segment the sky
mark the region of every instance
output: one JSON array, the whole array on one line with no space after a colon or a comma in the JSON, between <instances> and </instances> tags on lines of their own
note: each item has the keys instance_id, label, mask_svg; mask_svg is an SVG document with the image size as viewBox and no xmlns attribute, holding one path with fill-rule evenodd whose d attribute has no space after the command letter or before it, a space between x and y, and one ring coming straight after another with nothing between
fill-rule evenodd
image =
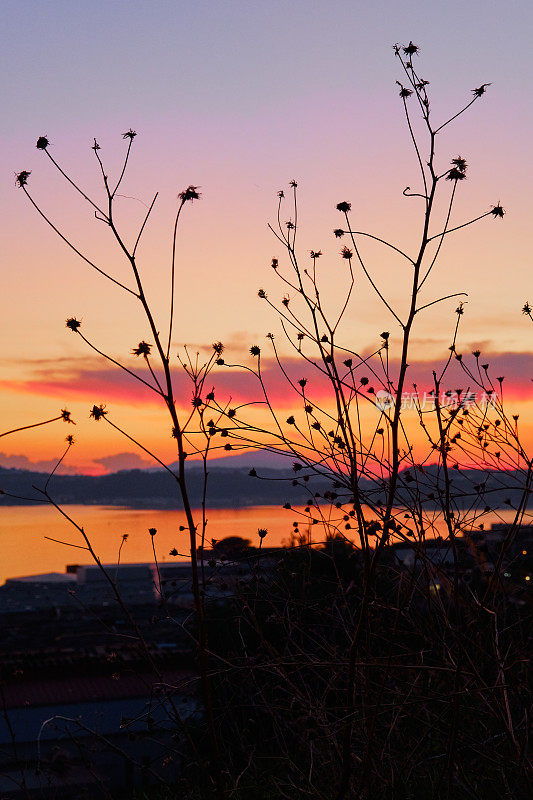
<instances>
[{"instance_id":1,"label":"sky","mask_svg":"<svg viewBox=\"0 0 533 800\"><path fill-rule=\"evenodd\" d=\"M350 200L354 224L412 253L420 233L420 204L401 192L418 184L417 166L395 81L402 77L391 45L413 41L420 46L419 72L429 80L434 118L445 120L470 100L472 88L490 82L485 96L438 137L438 162L444 170L458 153L469 160L468 180L460 187L452 221L457 225L501 202L507 213L503 220L490 218L448 237L427 290L427 301L456 292L468 293L457 344L462 353L479 349L498 375L506 375L509 410L520 414L524 439L533 445L533 326L520 312L525 300L532 300L530 207L532 114L530 41L533 13L530 2L388 2L273 0L267 3L114 0L85 2L4 0L1 56L4 106L0 162L2 215L2 381L0 399L5 430L52 417L64 406L72 410L77 441L65 468L93 472L143 464L147 457L116 431L88 420L92 403L105 403L114 421L166 460L174 460L167 419L143 388L118 372L64 327L68 316L82 320L84 333L95 346L132 367L131 349L150 335L137 302L91 270L54 235L15 184L15 172L30 170L29 191L38 205L78 248L124 283L130 280L124 259L101 222L34 145L40 134L49 137L51 155L100 203L102 184L91 146L96 137L109 175L118 175L126 144L121 135L132 127L136 132L130 165L117 200L117 220L130 241L156 191L159 198L139 252L139 264L157 324L167 327L172 229L178 193L190 184L200 187L201 199L185 206L178 235L174 354L185 344L203 354L213 341L224 341L227 361L249 364L252 343L267 349L266 332L281 333L276 313L256 296L262 287L278 302L285 294L268 265L283 252L266 225L276 219L277 191L298 180L301 257L320 248L324 295L333 310L342 302L346 275L332 231L340 223L337 202ZM398 357L399 329L359 274L354 299L341 329L345 342L362 353L372 352L383 329L391 331L391 360ZM451 299L418 318L413 338L412 369L417 380L430 382L432 366L447 358L457 302ZM61 453L67 429L58 423L1 439L0 465L49 467ZM388 252L366 243L365 252L373 274L394 307L404 311L408 300L408 268ZM244 373L221 371L215 376L222 390L244 402L254 391ZM272 396L283 409L293 402L272 369ZM180 375L181 406L188 407L191 393Z\"/></svg>"}]
</instances>

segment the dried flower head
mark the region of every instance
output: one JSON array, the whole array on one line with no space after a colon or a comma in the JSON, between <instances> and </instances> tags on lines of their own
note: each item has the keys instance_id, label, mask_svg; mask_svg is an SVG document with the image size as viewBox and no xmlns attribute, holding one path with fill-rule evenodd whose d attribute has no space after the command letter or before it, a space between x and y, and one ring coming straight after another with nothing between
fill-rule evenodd
<instances>
[{"instance_id":1,"label":"dried flower head","mask_svg":"<svg viewBox=\"0 0 533 800\"><path fill-rule=\"evenodd\" d=\"M273 269L277 269L279 265L279 262L277 258L273 258L272 257L271 266Z\"/></svg>"},{"instance_id":2,"label":"dried flower head","mask_svg":"<svg viewBox=\"0 0 533 800\"><path fill-rule=\"evenodd\" d=\"M413 92L413 91L403 86L401 83L397 82L400 87L399 95L402 99L406 99L407 98L414 93Z\"/></svg>"},{"instance_id":3,"label":"dried flower head","mask_svg":"<svg viewBox=\"0 0 533 800\"><path fill-rule=\"evenodd\" d=\"M290 220L285 223L285 224L288 230L293 230L295 227L294 223Z\"/></svg>"},{"instance_id":4,"label":"dried flower head","mask_svg":"<svg viewBox=\"0 0 533 800\"><path fill-rule=\"evenodd\" d=\"M224 345L220 341L218 342L214 342L212 346L214 351L217 355L221 355L224 349Z\"/></svg>"},{"instance_id":5,"label":"dried flower head","mask_svg":"<svg viewBox=\"0 0 533 800\"><path fill-rule=\"evenodd\" d=\"M81 322L75 318L68 318L66 321L66 327L73 331L73 332L77 332L81 325Z\"/></svg>"},{"instance_id":6,"label":"dried flower head","mask_svg":"<svg viewBox=\"0 0 533 800\"><path fill-rule=\"evenodd\" d=\"M503 218L504 214L506 213L505 211L499 202L498 203L498 204L492 207L490 211L490 212L494 217L495 218L499 218L497 217Z\"/></svg>"},{"instance_id":7,"label":"dried flower head","mask_svg":"<svg viewBox=\"0 0 533 800\"><path fill-rule=\"evenodd\" d=\"M465 180L467 176L465 172L461 170L456 167L452 167L448 172L446 176L446 180L454 181L458 181Z\"/></svg>"},{"instance_id":8,"label":"dried flower head","mask_svg":"<svg viewBox=\"0 0 533 800\"><path fill-rule=\"evenodd\" d=\"M178 194L178 198L184 203L188 201L193 201L199 199L201 195L198 191L199 186L189 185L186 189L182 191Z\"/></svg>"},{"instance_id":9,"label":"dried flower head","mask_svg":"<svg viewBox=\"0 0 533 800\"><path fill-rule=\"evenodd\" d=\"M296 423L294 416L293 417L292 415L288 417L286 421L288 425L295 425Z\"/></svg>"},{"instance_id":10,"label":"dried flower head","mask_svg":"<svg viewBox=\"0 0 533 800\"><path fill-rule=\"evenodd\" d=\"M104 404L94 405L90 411L90 415L95 421L99 421L101 418L107 414Z\"/></svg>"},{"instance_id":11,"label":"dried flower head","mask_svg":"<svg viewBox=\"0 0 533 800\"><path fill-rule=\"evenodd\" d=\"M250 351L251 355L255 356L259 356L261 351L259 346L255 345L253 345L250 349Z\"/></svg>"},{"instance_id":12,"label":"dried flower head","mask_svg":"<svg viewBox=\"0 0 533 800\"><path fill-rule=\"evenodd\" d=\"M193 406L193 407L198 408L202 406L203 402L200 396L194 396L191 402Z\"/></svg>"},{"instance_id":13,"label":"dried flower head","mask_svg":"<svg viewBox=\"0 0 533 800\"><path fill-rule=\"evenodd\" d=\"M96 139L94 139L94 143L92 147L91 147L95 152L101 149Z\"/></svg>"},{"instance_id":14,"label":"dried flower head","mask_svg":"<svg viewBox=\"0 0 533 800\"><path fill-rule=\"evenodd\" d=\"M157 534L157 529L153 528L149 528L149 534L152 538L153 537Z\"/></svg>"},{"instance_id":15,"label":"dried flower head","mask_svg":"<svg viewBox=\"0 0 533 800\"><path fill-rule=\"evenodd\" d=\"M532 311L532 308L528 301L526 301L526 302L522 308L522 313L526 315L531 315Z\"/></svg>"},{"instance_id":16,"label":"dried flower head","mask_svg":"<svg viewBox=\"0 0 533 800\"><path fill-rule=\"evenodd\" d=\"M477 97L481 97L485 92L487 87L491 85L491 83L484 83L479 87L473 90L472 91L476 98Z\"/></svg>"},{"instance_id":17,"label":"dried flower head","mask_svg":"<svg viewBox=\"0 0 533 800\"><path fill-rule=\"evenodd\" d=\"M466 172L467 168L467 164L466 160L462 157L460 156L455 157L457 158L452 159L451 164L455 167L460 171L462 172Z\"/></svg>"},{"instance_id":18,"label":"dried flower head","mask_svg":"<svg viewBox=\"0 0 533 800\"><path fill-rule=\"evenodd\" d=\"M345 233L343 229L335 229L333 232L335 237L337 238L341 238L344 234Z\"/></svg>"},{"instance_id":19,"label":"dried flower head","mask_svg":"<svg viewBox=\"0 0 533 800\"><path fill-rule=\"evenodd\" d=\"M36 147L37 149L44 150L48 147L49 143L47 136L40 136L37 140Z\"/></svg>"},{"instance_id":20,"label":"dried flower head","mask_svg":"<svg viewBox=\"0 0 533 800\"><path fill-rule=\"evenodd\" d=\"M322 251L317 251L311 250L310 253L310 257L313 259L317 259L322 256Z\"/></svg>"},{"instance_id":21,"label":"dried flower head","mask_svg":"<svg viewBox=\"0 0 533 800\"><path fill-rule=\"evenodd\" d=\"M71 418L71 413L69 410L65 409L61 409L61 416L62 420L68 423L70 423L75 424L73 420Z\"/></svg>"},{"instance_id":22,"label":"dried flower head","mask_svg":"<svg viewBox=\"0 0 533 800\"><path fill-rule=\"evenodd\" d=\"M65 440L69 446L69 447L73 445L75 441L74 436L71 434L70 434L65 437Z\"/></svg>"},{"instance_id":23,"label":"dried flower head","mask_svg":"<svg viewBox=\"0 0 533 800\"><path fill-rule=\"evenodd\" d=\"M267 295L264 289L259 289L258 292L258 297L262 299L266 299L267 297Z\"/></svg>"},{"instance_id":24,"label":"dried flower head","mask_svg":"<svg viewBox=\"0 0 533 800\"><path fill-rule=\"evenodd\" d=\"M146 357L150 355L152 345L144 341L141 341L136 348L132 349L132 354L136 356L142 356Z\"/></svg>"},{"instance_id":25,"label":"dried flower head","mask_svg":"<svg viewBox=\"0 0 533 800\"><path fill-rule=\"evenodd\" d=\"M133 140L137 134L134 130L130 128L129 130L122 135L123 139L128 139Z\"/></svg>"},{"instance_id":26,"label":"dried flower head","mask_svg":"<svg viewBox=\"0 0 533 800\"><path fill-rule=\"evenodd\" d=\"M258 535L260 539L262 539L266 537L268 533L268 530L266 529L258 529Z\"/></svg>"},{"instance_id":27,"label":"dried flower head","mask_svg":"<svg viewBox=\"0 0 533 800\"><path fill-rule=\"evenodd\" d=\"M348 213L351 209L351 203L347 202L348 201L345 201L341 202L336 205L336 209L342 213Z\"/></svg>"},{"instance_id":28,"label":"dried flower head","mask_svg":"<svg viewBox=\"0 0 533 800\"><path fill-rule=\"evenodd\" d=\"M31 174L31 171L24 170L17 174L16 175L16 185L17 185L21 188L27 185L29 175Z\"/></svg>"},{"instance_id":29,"label":"dried flower head","mask_svg":"<svg viewBox=\"0 0 533 800\"><path fill-rule=\"evenodd\" d=\"M295 179L294 181L294 179L290 181L289 185L293 188L297 188L298 184Z\"/></svg>"},{"instance_id":30,"label":"dried flower head","mask_svg":"<svg viewBox=\"0 0 533 800\"><path fill-rule=\"evenodd\" d=\"M419 46L415 45L411 40L408 45L402 48L405 55L411 56L418 53L419 51Z\"/></svg>"},{"instance_id":31,"label":"dried flower head","mask_svg":"<svg viewBox=\"0 0 533 800\"><path fill-rule=\"evenodd\" d=\"M353 251L346 246L342 248L341 253L342 258L345 259L350 260L353 256Z\"/></svg>"}]
</instances>

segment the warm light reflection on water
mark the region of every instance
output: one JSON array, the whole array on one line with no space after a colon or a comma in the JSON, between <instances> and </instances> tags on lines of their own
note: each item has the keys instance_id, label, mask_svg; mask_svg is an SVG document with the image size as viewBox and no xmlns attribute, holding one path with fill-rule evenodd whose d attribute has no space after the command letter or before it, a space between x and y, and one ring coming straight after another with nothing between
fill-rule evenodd
<instances>
[{"instance_id":1,"label":"warm light reflection on water","mask_svg":"<svg viewBox=\"0 0 533 800\"><path fill-rule=\"evenodd\" d=\"M113 507L70 505L63 508L78 525L83 526L101 560L106 563L116 563L123 534L129 535L122 549L121 562L153 561L152 544L148 529L157 528L155 542L158 559L162 561L182 560L188 558L187 531L179 532L179 526L184 523L183 513L175 510L134 509ZM0 584L8 577L50 572L64 572L66 564L91 562L90 554L84 550L51 541L47 537L60 540L71 545L83 545L82 536L52 507L4 506L0 510ZM267 527L269 536L264 540L264 546L276 546L289 542L294 522L302 519L297 509L287 510L274 506L236 509L211 509L208 515L208 541L234 535L249 539L255 546L259 541L256 530ZM503 510L483 517L486 529L492 522L511 521L514 515L512 510ZM316 524L312 529L312 541L317 542L324 538L324 528ZM435 521L435 530L445 535L444 525L440 519ZM175 547L182 556L173 557L168 554ZM300 531L305 533L305 526L300 526Z\"/></svg>"}]
</instances>

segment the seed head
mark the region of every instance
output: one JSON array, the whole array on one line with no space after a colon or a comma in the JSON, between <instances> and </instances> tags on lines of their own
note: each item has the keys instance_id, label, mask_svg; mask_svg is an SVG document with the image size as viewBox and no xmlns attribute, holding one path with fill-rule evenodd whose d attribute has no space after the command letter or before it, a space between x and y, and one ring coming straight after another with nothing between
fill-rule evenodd
<instances>
[{"instance_id":1,"label":"seed head","mask_svg":"<svg viewBox=\"0 0 533 800\"><path fill-rule=\"evenodd\" d=\"M184 203L188 201L193 201L199 199L201 195L198 191L198 186L189 185L185 190L181 191L178 195L179 199Z\"/></svg>"},{"instance_id":2,"label":"seed head","mask_svg":"<svg viewBox=\"0 0 533 800\"><path fill-rule=\"evenodd\" d=\"M503 218L504 214L506 213L500 203L496 204L498 205L493 206L490 212L494 217L495 218Z\"/></svg>"},{"instance_id":3,"label":"seed head","mask_svg":"<svg viewBox=\"0 0 533 800\"><path fill-rule=\"evenodd\" d=\"M353 251L346 246L342 248L341 253L342 258L348 260L352 259L353 255Z\"/></svg>"},{"instance_id":4,"label":"seed head","mask_svg":"<svg viewBox=\"0 0 533 800\"><path fill-rule=\"evenodd\" d=\"M465 180L467 176L465 172L454 166L448 172L446 176L446 180L454 181L458 181Z\"/></svg>"},{"instance_id":5,"label":"seed head","mask_svg":"<svg viewBox=\"0 0 533 800\"><path fill-rule=\"evenodd\" d=\"M250 351L251 355L255 356L259 356L261 351L260 352L260 347L256 345L253 345L250 349Z\"/></svg>"},{"instance_id":6,"label":"seed head","mask_svg":"<svg viewBox=\"0 0 533 800\"><path fill-rule=\"evenodd\" d=\"M128 139L133 140L137 134L135 131L130 128L127 132L123 133L123 139Z\"/></svg>"},{"instance_id":7,"label":"seed head","mask_svg":"<svg viewBox=\"0 0 533 800\"><path fill-rule=\"evenodd\" d=\"M136 356L142 356L146 357L150 355L152 345L144 341L141 341L136 348L132 349L132 354Z\"/></svg>"},{"instance_id":8,"label":"seed head","mask_svg":"<svg viewBox=\"0 0 533 800\"><path fill-rule=\"evenodd\" d=\"M44 150L48 147L49 143L48 137L44 136L40 136L37 141L36 145L37 149Z\"/></svg>"},{"instance_id":9,"label":"seed head","mask_svg":"<svg viewBox=\"0 0 533 800\"><path fill-rule=\"evenodd\" d=\"M466 161L463 157L459 156L455 157L457 158L452 159L451 164L455 167L460 171L462 172L466 172L468 166Z\"/></svg>"},{"instance_id":10,"label":"seed head","mask_svg":"<svg viewBox=\"0 0 533 800\"><path fill-rule=\"evenodd\" d=\"M24 170L17 174L16 175L16 185L17 185L21 188L27 185L29 175L31 174L31 171Z\"/></svg>"},{"instance_id":11,"label":"seed head","mask_svg":"<svg viewBox=\"0 0 533 800\"><path fill-rule=\"evenodd\" d=\"M75 318L68 318L66 321L66 327L73 331L73 332L77 332L77 331L81 325L81 322Z\"/></svg>"},{"instance_id":12,"label":"seed head","mask_svg":"<svg viewBox=\"0 0 533 800\"><path fill-rule=\"evenodd\" d=\"M414 93L413 92L413 91L405 87L398 82L397 82L400 86L400 90L399 95L402 99L406 99L407 98Z\"/></svg>"},{"instance_id":13,"label":"seed head","mask_svg":"<svg viewBox=\"0 0 533 800\"><path fill-rule=\"evenodd\" d=\"M73 420L71 418L71 413L70 411L66 409L62 409L61 412L61 416L62 420L68 423L70 423L75 424Z\"/></svg>"},{"instance_id":14,"label":"seed head","mask_svg":"<svg viewBox=\"0 0 533 800\"><path fill-rule=\"evenodd\" d=\"M336 205L336 209L342 213L348 213L351 209L351 203L347 202L348 201L345 201L341 202Z\"/></svg>"},{"instance_id":15,"label":"seed head","mask_svg":"<svg viewBox=\"0 0 533 800\"><path fill-rule=\"evenodd\" d=\"M486 87L491 85L491 83L484 83L479 87L473 90L472 91L475 96L476 97L480 97L485 93L486 89Z\"/></svg>"},{"instance_id":16,"label":"seed head","mask_svg":"<svg viewBox=\"0 0 533 800\"><path fill-rule=\"evenodd\" d=\"M103 404L98 405L100 406L94 405L93 406L90 412L90 417L94 418L95 421L99 421L102 417L106 415L107 413Z\"/></svg>"},{"instance_id":17,"label":"seed head","mask_svg":"<svg viewBox=\"0 0 533 800\"><path fill-rule=\"evenodd\" d=\"M408 45L402 48L405 55L411 56L418 53L419 51L419 47L412 42L411 40Z\"/></svg>"}]
</instances>

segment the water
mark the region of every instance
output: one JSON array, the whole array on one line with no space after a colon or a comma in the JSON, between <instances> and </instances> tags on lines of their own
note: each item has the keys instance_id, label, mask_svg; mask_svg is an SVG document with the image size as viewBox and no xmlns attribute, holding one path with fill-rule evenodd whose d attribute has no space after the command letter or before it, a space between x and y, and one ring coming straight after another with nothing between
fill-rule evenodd
<instances>
[{"instance_id":1,"label":"water","mask_svg":"<svg viewBox=\"0 0 533 800\"><path fill-rule=\"evenodd\" d=\"M63 508L76 523L84 528L97 554L104 563L116 563L124 534L129 534L119 555L123 563L153 562L152 538L148 532L149 528L156 528L157 533L154 539L158 561L186 560L188 556L188 531L179 531L179 526L185 522L183 512L172 510L133 509L117 507L70 505ZM64 572L66 564L91 563L92 559L88 551L78 548L85 544L80 533L52 507L4 506L0 509L0 584L10 577L50 572ZM268 535L264 540L264 546L280 546L290 540L294 522L303 518L297 513L303 509L286 510L276 506L262 506L238 509L210 509L208 515L207 542L235 535L248 539L255 545L259 544L258 528L268 528ZM484 521L486 529L493 522L510 522L515 514L510 509L485 516ZM324 528L317 524L311 528L313 542L324 539ZM435 521L435 532L445 535L445 529L441 519ZM170 551L175 548L179 556L171 556ZM300 526L302 534L307 526ZM196 518L199 522L201 518L196 511Z\"/></svg>"}]
</instances>

